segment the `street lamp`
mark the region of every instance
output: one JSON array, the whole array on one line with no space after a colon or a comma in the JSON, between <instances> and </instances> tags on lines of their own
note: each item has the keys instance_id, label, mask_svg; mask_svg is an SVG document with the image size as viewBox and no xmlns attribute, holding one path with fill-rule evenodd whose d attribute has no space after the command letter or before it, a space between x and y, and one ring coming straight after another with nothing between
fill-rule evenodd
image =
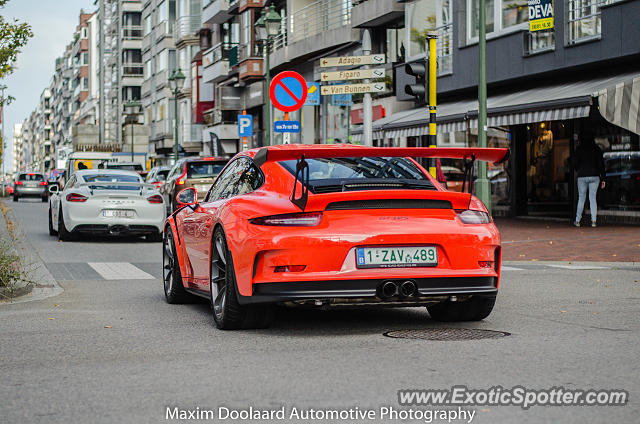
<instances>
[{"instance_id":1,"label":"street lamp","mask_svg":"<svg viewBox=\"0 0 640 424\"><path fill-rule=\"evenodd\" d=\"M280 33L281 17L275 10L274 4L273 4L268 7L268 13L263 9L261 12L260 18L255 22L256 33L256 37L262 44L266 70L265 74L266 84L266 90L269 90L271 80L269 58L269 46L271 39ZM266 145L271 145L271 129L270 104L267 99L266 106L266 111L265 116L267 125L266 140Z\"/></svg>"},{"instance_id":2,"label":"street lamp","mask_svg":"<svg viewBox=\"0 0 640 424\"><path fill-rule=\"evenodd\" d=\"M186 78L182 72L180 68L177 68L168 79L170 84L171 91L173 92L174 98L174 117L175 121L174 140L174 163L178 161L178 96L180 92Z\"/></svg>"},{"instance_id":3,"label":"street lamp","mask_svg":"<svg viewBox=\"0 0 640 424\"><path fill-rule=\"evenodd\" d=\"M123 105L126 117L125 122L129 124L131 129L131 161L134 162L134 125L138 123L138 115L140 115L141 103L138 101L132 100L127 102Z\"/></svg>"}]
</instances>

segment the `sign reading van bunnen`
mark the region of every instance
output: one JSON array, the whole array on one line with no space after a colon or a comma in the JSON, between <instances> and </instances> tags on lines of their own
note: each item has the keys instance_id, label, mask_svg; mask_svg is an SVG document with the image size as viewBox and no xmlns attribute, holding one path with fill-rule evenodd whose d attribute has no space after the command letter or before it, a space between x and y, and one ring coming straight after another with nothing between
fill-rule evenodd
<instances>
[{"instance_id":1,"label":"sign reading van bunnen","mask_svg":"<svg viewBox=\"0 0 640 424\"><path fill-rule=\"evenodd\" d=\"M542 30L551 29L554 27L553 7L553 0L528 0L530 32Z\"/></svg>"}]
</instances>

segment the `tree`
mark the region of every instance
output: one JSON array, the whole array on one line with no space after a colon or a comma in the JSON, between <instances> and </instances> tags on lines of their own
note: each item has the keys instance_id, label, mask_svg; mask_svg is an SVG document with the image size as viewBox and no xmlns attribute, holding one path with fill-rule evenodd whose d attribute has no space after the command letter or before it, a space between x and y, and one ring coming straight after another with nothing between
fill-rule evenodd
<instances>
[{"instance_id":1,"label":"tree","mask_svg":"<svg viewBox=\"0 0 640 424\"><path fill-rule=\"evenodd\" d=\"M30 38L34 36L30 25L15 19L11 22L5 20L4 16L0 16L0 79L4 78L10 74L15 70L15 64L17 57L21 50L27 43ZM9 0L0 0L0 8L3 8Z\"/></svg>"}]
</instances>

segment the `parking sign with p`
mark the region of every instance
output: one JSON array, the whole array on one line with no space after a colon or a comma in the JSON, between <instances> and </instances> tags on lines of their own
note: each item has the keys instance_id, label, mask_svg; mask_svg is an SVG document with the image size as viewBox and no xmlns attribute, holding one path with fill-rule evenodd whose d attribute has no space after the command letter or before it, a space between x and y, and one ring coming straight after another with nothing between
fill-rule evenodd
<instances>
[{"instance_id":1,"label":"parking sign with p","mask_svg":"<svg viewBox=\"0 0 640 424\"><path fill-rule=\"evenodd\" d=\"M253 136L253 115L238 115L238 133L239 137L249 137Z\"/></svg>"}]
</instances>

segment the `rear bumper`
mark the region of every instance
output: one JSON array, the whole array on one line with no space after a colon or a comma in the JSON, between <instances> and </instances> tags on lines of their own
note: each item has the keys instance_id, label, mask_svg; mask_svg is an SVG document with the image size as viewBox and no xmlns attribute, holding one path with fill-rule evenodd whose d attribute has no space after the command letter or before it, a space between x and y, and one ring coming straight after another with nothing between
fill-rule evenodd
<instances>
[{"instance_id":1,"label":"rear bumper","mask_svg":"<svg viewBox=\"0 0 640 424\"><path fill-rule=\"evenodd\" d=\"M253 296L240 296L240 303L246 304L265 303L275 303L291 301L318 300L331 302L338 300L342 303L357 303L361 301L391 305L399 303L403 305L414 303L419 304L432 302L440 297L473 295L484 296L497 296L497 277L434 277L409 279L417 285L417 291L414 295L406 297L394 296L385 299L380 296L380 288L383 283L390 281L400 283L408 279L369 279L347 280L312 281L262 283L253 285Z\"/></svg>"},{"instance_id":2,"label":"rear bumper","mask_svg":"<svg viewBox=\"0 0 640 424\"><path fill-rule=\"evenodd\" d=\"M44 197L47 195L46 188L37 187L31 188L26 188L22 187L20 188L14 189L16 195L20 197Z\"/></svg>"},{"instance_id":3,"label":"rear bumper","mask_svg":"<svg viewBox=\"0 0 640 424\"><path fill-rule=\"evenodd\" d=\"M81 224L83 225L78 225L73 229L72 233L76 233L85 234L89 233L93 234L114 235L141 235L156 234L161 231L155 225L132 225L114 224L110 225L104 224Z\"/></svg>"}]
</instances>

